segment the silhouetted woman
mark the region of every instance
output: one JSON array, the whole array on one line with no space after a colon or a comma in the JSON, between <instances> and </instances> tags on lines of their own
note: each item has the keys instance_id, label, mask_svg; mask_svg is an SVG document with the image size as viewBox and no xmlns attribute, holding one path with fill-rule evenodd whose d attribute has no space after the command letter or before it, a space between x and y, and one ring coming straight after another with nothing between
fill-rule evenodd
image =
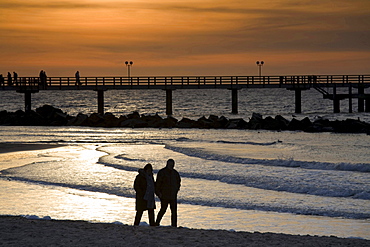
<instances>
[{"instance_id":1,"label":"silhouetted woman","mask_svg":"<svg viewBox=\"0 0 370 247\"><path fill-rule=\"evenodd\" d=\"M154 195L155 189L155 183L153 175L153 169L151 164L147 164L143 169L139 169L139 173L136 177L134 184L134 188L136 192L136 214L135 218L134 225L139 225L142 215L144 211L148 210L149 222L150 226L155 226L154 213L154 209L156 208Z\"/></svg>"}]
</instances>

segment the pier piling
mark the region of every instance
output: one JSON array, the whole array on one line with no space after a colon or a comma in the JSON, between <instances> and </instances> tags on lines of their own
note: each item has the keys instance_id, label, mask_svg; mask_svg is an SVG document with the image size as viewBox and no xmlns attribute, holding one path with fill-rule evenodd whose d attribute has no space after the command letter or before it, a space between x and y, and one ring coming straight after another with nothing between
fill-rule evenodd
<instances>
[{"instance_id":1,"label":"pier piling","mask_svg":"<svg viewBox=\"0 0 370 247\"><path fill-rule=\"evenodd\" d=\"M352 105L352 86L353 85L349 84L349 113L352 113L353 112Z\"/></svg>"},{"instance_id":2,"label":"pier piling","mask_svg":"<svg viewBox=\"0 0 370 247\"><path fill-rule=\"evenodd\" d=\"M358 112L364 112L364 99L360 97L358 97ZM358 95L364 95L364 89L365 89L363 85L359 83L358 86Z\"/></svg>"},{"instance_id":3,"label":"pier piling","mask_svg":"<svg viewBox=\"0 0 370 247\"><path fill-rule=\"evenodd\" d=\"M295 113L300 113L302 112L301 105L301 94L302 90L300 89L295 89Z\"/></svg>"},{"instance_id":4,"label":"pier piling","mask_svg":"<svg viewBox=\"0 0 370 247\"><path fill-rule=\"evenodd\" d=\"M333 103L334 113L340 113L340 100L338 96L337 95L336 84L333 84Z\"/></svg>"},{"instance_id":5,"label":"pier piling","mask_svg":"<svg viewBox=\"0 0 370 247\"><path fill-rule=\"evenodd\" d=\"M238 112L238 89L234 89L230 90L232 91L232 114L237 114Z\"/></svg>"},{"instance_id":6,"label":"pier piling","mask_svg":"<svg viewBox=\"0 0 370 247\"><path fill-rule=\"evenodd\" d=\"M104 90L97 90L98 100L98 113L102 114L103 116L104 112Z\"/></svg>"},{"instance_id":7,"label":"pier piling","mask_svg":"<svg viewBox=\"0 0 370 247\"><path fill-rule=\"evenodd\" d=\"M31 92L27 91L29 92L25 92L24 94L25 98L25 112L27 112L31 111Z\"/></svg>"},{"instance_id":8,"label":"pier piling","mask_svg":"<svg viewBox=\"0 0 370 247\"><path fill-rule=\"evenodd\" d=\"M170 89L166 89L166 115L168 115L168 116L173 114L172 109L172 91L174 91Z\"/></svg>"},{"instance_id":9,"label":"pier piling","mask_svg":"<svg viewBox=\"0 0 370 247\"><path fill-rule=\"evenodd\" d=\"M32 93L36 93L39 92L38 88L32 87L20 87L16 90L18 93L22 93L24 94L25 104L25 112L31 111L32 109Z\"/></svg>"}]
</instances>

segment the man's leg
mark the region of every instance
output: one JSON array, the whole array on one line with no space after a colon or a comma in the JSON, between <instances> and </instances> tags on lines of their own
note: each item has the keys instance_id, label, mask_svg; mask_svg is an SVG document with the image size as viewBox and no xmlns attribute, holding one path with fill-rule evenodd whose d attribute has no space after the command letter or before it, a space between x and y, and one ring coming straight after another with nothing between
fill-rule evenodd
<instances>
[{"instance_id":1,"label":"man's leg","mask_svg":"<svg viewBox=\"0 0 370 247\"><path fill-rule=\"evenodd\" d=\"M170 201L171 217L171 226L176 227L177 227L177 199L173 200Z\"/></svg>"},{"instance_id":2,"label":"man's leg","mask_svg":"<svg viewBox=\"0 0 370 247\"><path fill-rule=\"evenodd\" d=\"M135 222L134 220L134 225L139 225L140 223L140 222L143 212L142 210L138 210L137 212L136 210Z\"/></svg>"},{"instance_id":3,"label":"man's leg","mask_svg":"<svg viewBox=\"0 0 370 247\"><path fill-rule=\"evenodd\" d=\"M160 222L166 211L168 206L169 201L167 200L162 200L161 198L161 208L157 216L156 223L157 226L161 225L160 224Z\"/></svg>"}]
</instances>

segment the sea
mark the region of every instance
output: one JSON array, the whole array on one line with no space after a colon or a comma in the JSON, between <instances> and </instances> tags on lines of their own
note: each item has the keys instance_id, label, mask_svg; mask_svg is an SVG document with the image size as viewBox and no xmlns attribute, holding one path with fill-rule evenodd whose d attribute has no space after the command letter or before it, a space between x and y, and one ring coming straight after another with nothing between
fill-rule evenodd
<instances>
[{"instance_id":1,"label":"sea","mask_svg":"<svg viewBox=\"0 0 370 247\"><path fill-rule=\"evenodd\" d=\"M206 129L104 128L69 126L0 126L0 141L2 145L27 143L36 144L59 144L57 148L7 153L0 154L0 215L20 215L28 218L44 220L54 219L112 223L133 225L135 213L135 193L133 183L139 169L150 163L154 166L154 178L169 158L175 159L175 167L183 180L178 197L178 225L182 227L204 229L222 229L232 231L263 232L370 239L370 135L365 134L321 133L307 133L300 131L279 131L224 129ZM249 120L253 112L260 113L263 117L281 115L289 120L308 117L313 121L319 118L343 120L349 118L370 122L370 113L357 113L357 101L353 99L353 113L348 113L348 100L341 101L341 113L334 114L332 101L323 98L319 92L312 90L302 91L302 114L294 114L294 93L284 89L244 89L239 91L238 114L231 114L231 91L216 89L201 90L174 90L173 95L173 116L179 120L184 117L196 120L203 116L215 115ZM111 112L117 117L137 111L141 114L165 116L165 90L112 90L105 92L105 112ZM79 113L90 114L97 111L97 95L95 91L42 91L32 95L32 109L49 104L73 116ZM0 110L12 112L24 109L24 94L0 90ZM169 209L161 223L165 226L170 226L170 213ZM144 227L148 225L148 218L145 212L141 223ZM158 199L156 213L161 206Z\"/></svg>"}]
</instances>

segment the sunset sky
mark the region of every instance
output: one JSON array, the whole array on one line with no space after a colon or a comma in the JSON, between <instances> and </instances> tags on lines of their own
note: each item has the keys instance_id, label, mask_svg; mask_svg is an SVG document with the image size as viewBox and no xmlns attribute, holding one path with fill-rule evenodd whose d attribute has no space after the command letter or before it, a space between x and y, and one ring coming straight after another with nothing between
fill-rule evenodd
<instances>
[{"instance_id":1,"label":"sunset sky","mask_svg":"<svg viewBox=\"0 0 370 247\"><path fill-rule=\"evenodd\" d=\"M37 76L41 69L46 70L48 76L73 76L76 70L80 71L81 76L127 76L127 70L124 61L134 61L131 76L212 75L258 75L258 70L256 64L257 60L266 62L261 71L263 75L320 74L370 74L370 0L260 0L256 1L240 0L104 0L0 0L0 73L4 75L8 72L18 71L19 76Z\"/></svg>"}]
</instances>

